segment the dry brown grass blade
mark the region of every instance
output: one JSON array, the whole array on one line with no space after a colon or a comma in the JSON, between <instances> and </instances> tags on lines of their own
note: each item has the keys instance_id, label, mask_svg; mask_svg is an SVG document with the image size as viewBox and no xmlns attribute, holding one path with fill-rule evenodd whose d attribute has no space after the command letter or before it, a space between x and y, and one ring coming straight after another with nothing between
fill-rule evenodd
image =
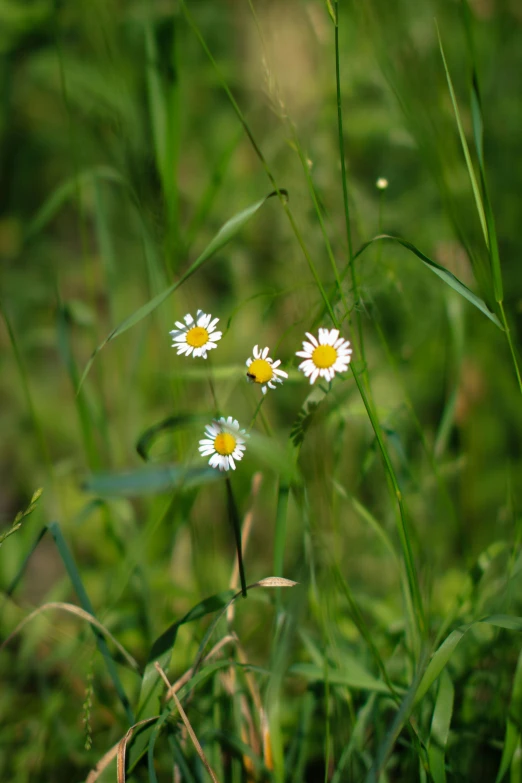
<instances>
[{"instance_id":1,"label":"dry brown grass blade","mask_svg":"<svg viewBox=\"0 0 522 783\"><path fill-rule=\"evenodd\" d=\"M130 727L124 736L119 742L117 746L117 783L125 783L126 777L125 771L126 753L127 746L136 728L146 724L157 720L157 716L145 719Z\"/></svg>"},{"instance_id":2,"label":"dry brown grass blade","mask_svg":"<svg viewBox=\"0 0 522 783\"><path fill-rule=\"evenodd\" d=\"M81 618L96 628L112 641L115 646L131 667L135 670L139 670L139 666L135 659L130 655L110 632L95 617L79 607L71 604L60 602L49 602L36 609L21 621L18 625L0 645L0 651L21 631L24 626L37 616L50 609L58 609Z\"/></svg>"},{"instance_id":3,"label":"dry brown grass blade","mask_svg":"<svg viewBox=\"0 0 522 783\"><path fill-rule=\"evenodd\" d=\"M118 783L122 782L125 783L125 771L126 749L128 742L131 738L135 729L158 718L152 717L139 722L130 728L121 740L120 740L108 751L104 755L97 763L95 767L90 771L84 783L96 783L99 777L112 761L117 756L117 775Z\"/></svg>"},{"instance_id":4,"label":"dry brown grass blade","mask_svg":"<svg viewBox=\"0 0 522 783\"><path fill-rule=\"evenodd\" d=\"M90 771L84 783L96 783L99 777L117 755L119 746L119 741L108 751L104 755L97 763L95 767Z\"/></svg>"},{"instance_id":5,"label":"dry brown grass blade","mask_svg":"<svg viewBox=\"0 0 522 783\"><path fill-rule=\"evenodd\" d=\"M235 634L229 634L216 643L209 653L208 653L203 660L203 664L207 662L217 655L226 644L234 642L233 643L237 644L237 638ZM167 692L166 697L167 701L171 698L173 693L177 693L192 677L194 673L194 667L191 667L171 686Z\"/></svg>"},{"instance_id":6,"label":"dry brown grass blade","mask_svg":"<svg viewBox=\"0 0 522 783\"><path fill-rule=\"evenodd\" d=\"M270 735L270 731L268 723L268 719L265 711L262 708L260 718L261 716L263 745L263 753L265 765L267 769L272 770L274 769L273 760L273 756Z\"/></svg>"},{"instance_id":7,"label":"dry brown grass blade","mask_svg":"<svg viewBox=\"0 0 522 783\"><path fill-rule=\"evenodd\" d=\"M191 739L196 750L201 760L208 772L213 782L214 783L219 783L194 732L186 714L184 711L182 706L165 673L162 669L158 662L156 662L155 667L159 674L161 676L167 687L167 691L170 692ZM120 783L119 778L117 783Z\"/></svg>"}]
</instances>

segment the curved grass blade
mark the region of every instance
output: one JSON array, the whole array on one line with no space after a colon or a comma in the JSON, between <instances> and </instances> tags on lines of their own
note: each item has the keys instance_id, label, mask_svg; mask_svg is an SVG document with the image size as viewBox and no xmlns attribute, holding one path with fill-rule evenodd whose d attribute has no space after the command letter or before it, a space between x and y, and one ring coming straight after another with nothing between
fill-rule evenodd
<instances>
[{"instance_id":1,"label":"curved grass blade","mask_svg":"<svg viewBox=\"0 0 522 783\"><path fill-rule=\"evenodd\" d=\"M500 329L504 332L504 328L496 315L487 307L486 303L475 294L463 283L447 269L431 259L422 252L412 243L400 237L386 234L382 234L375 237L363 244L354 257L359 256L371 245L375 242L381 240L391 240L397 242L415 255L435 274L454 290L466 299L485 315Z\"/></svg>"},{"instance_id":2,"label":"curved grass blade","mask_svg":"<svg viewBox=\"0 0 522 783\"><path fill-rule=\"evenodd\" d=\"M25 617L0 645L0 651L21 631L23 627L36 617L50 609L58 609L78 617L89 623L93 629L96 629L106 637L110 639L122 657L133 670L138 671L139 665L107 628L92 614L73 604L61 602L48 602L35 610Z\"/></svg>"},{"instance_id":3,"label":"curved grass blade","mask_svg":"<svg viewBox=\"0 0 522 783\"><path fill-rule=\"evenodd\" d=\"M434 783L446 783L445 760L445 754L453 710L454 698L454 687L450 677L444 670L440 679L440 684L432 720L428 754L430 770Z\"/></svg>"},{"instance_id":4,"label":"curved grass blade","mask_svg":"<svg viewBox=\"0 0 522 783\"><path fill-rule=\"evenodd\" d=\"M48 527L61 557L74 589L83 608L86 612L95 617L93 608L82 581L72 554L61 532L58 522L53 522ZM123 706L130 725L135 723L134 715L129 701L119 677L114 660L103 636L98 629L92 626L97 645L105 661L107 669L112 680L113 684Z\"/></svg>"},{"instance_id":5,"label":"curved grass blade","mask_svg":"<svg viewBox=\"0 0 522 783\"><path fill-rule=\"evenodd\" d=\"M53 218L68 199L76 197L79 186L98 179L116 182L125 185L125 180L117 170L110 167L101 165L86 169L62 183L52 192L29 223L25 236L26 240L31 238L45 227Z\"/></svg>"},{"instance_id":6,"label":"curved grass blade","mask_svg":"<svg viewBox=\"0 0 522 783\"><path fill-rule=\"evenodd\" d=\"M167 418L147 429L140 437L136 445L136 449L141 458L146 462L150 460L150 449L159 436L173 430L199 422L203 420L207 421L208 417L196 414L178 414Z\"/></svg>"},{"instance_id":7,"label":"curved grass blade","mask_svg":"<svg viewBox=\"0 0 522 783\"><path fill-rule=\"evenodd\" d=\"M138 709L138 718L143 719L150 718L161 713L159 702L163 693L162 682L155 667L157 661L163 670L167 670L169 666L178 631L180 627L226 607L229 601L234 595L236 591L230 590L215 595L205 599L194 607L182 618L170 626L156 639L151 648L141 685ZM133 768L145 752L149 743L151 729L145 729L135 739L129 753L129 771Z\"/></svg>"},{"instance_id":8,"label":"curved grass blade","mask_svg":"<svg viewBox=\"0 0 522 783\"><path fill-rule=\"evenodd\" d=\"M481 620L461 626L450 633L434 654L421 680L415 699L415 704L419 703L445 667L454 651L465 634L474 626L480 624L486 624L509 630L522 631L522 617L518 617L507 615L492 615Z\"/></svg>"},{"instance_id":9,"label":"curved grass blade","mask_svg":"<svg viewBox=\"0 0 522 783\"><path fill-rule=\"evenodd\" d=\"M182 625L221 609L208 628L197 652L191 671L191 678L178 690L180 699L200 683L204 681L216 671L231 665L231 661L225 660L210 663L198 672L203 657L204 651L208 642L219 622L231 604L242 595L242 591L229 590L206 599L195 607L181 620L169 627L156 641L152 646L142 683L139 709L145 716L155 717L154 706L158 707L159 718L172 710L169 705L161 712L159 701L162 697L161 681L156 665L159 664L161 669L168 667L176 639L178 628ZM147 729L137 736L131 751L129 770L130 772L147 750L152 729ZM281 577L268 577L246 586L247 591L261 587L294 587L297 583Z\"/></svg>"},{"instance_id":10,"label":"curved grass blade","mask_svg":"<svg viewBox=\"0 0 522 783\"><path fill-rule=\"evenodd\" d=\"M97 354L111 341L138 323L153 312L159 306L178 288L198 270L202 265L227 244L271 197L282 194L288 196L287 191L280 190L279 194L275 191L238 213L224 224L205 249L180 278L167 288L133 313L117 326L110 333L97 347L91 356L82 375L78 388L80 389L88 373Z\"/></svg>"}]
</instances>

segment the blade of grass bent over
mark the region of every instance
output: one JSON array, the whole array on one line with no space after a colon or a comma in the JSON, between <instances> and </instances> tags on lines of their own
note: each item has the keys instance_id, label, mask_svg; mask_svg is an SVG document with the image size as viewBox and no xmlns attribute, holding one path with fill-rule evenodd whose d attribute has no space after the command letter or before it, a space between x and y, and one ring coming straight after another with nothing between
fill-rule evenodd
<instances>
[{"instance_id":1,"label":"blade of grass bent over","mask_svg":"<svg viewBox=\"0 0 522 783\"><path fill-rule=\"evenodd\" d=\"M205 647L217 624L226 612L231 603L242 595L242 591L228 590L205 599L190 610L184 617L167 628L156 640L152 645L142 682L137 716L141 719L163 714L159 708L159 701L162 695L161 680L155 667L157 661L163 670L168 670L173 649L176 641L178 629L183 625L201 618L209 614L221 610L211 623L200 645L192 667L194 676L202 660ZM145 752L149 741L150 731L146 729L137 736L131 749L129 766L131 770ZM247 591L259 587L270 587L295 586L296 582L276 577L270 577L246 586ZM184 687L185 691L193 683L191 679ZM218 662L218 667L224 662Z\"/></svg>"},{"instance_id":2,"label":"blade of grass bent over","mask_svg":"<svg viewBox=\"0 0 522 783\"><path fill-rule=\"evenodd\" d=\"M267 200L277 194L273 192L235 215L224 224L205 249L180 278L163 291L133 313L117 326L110 333L97 347L88 361L78 386L79 392L97 354L111 341L138 323L153 312L159 306L178 288L188 279L208 260L228 243L255 214ZM286 196L286 191L278 191Z\"/></svg>"},{"instance_id":3,"label":"blade of grass bent over","mask_svg":"<svg viewBox=\"0 0 522 783\"><path fill-rule=\"evenodd\" d=\"M451 632L447 638L442 643L433 655L423 675L415 697L415 704L419 703L443 670L463 637L470 629L479 624L485 624L500 628L522 632L522 617L506 615L492 615L480 620L463 625Z\"/></svg>"},{"instance_id":4,"label":"blade of grass bent over","mask_svg":"<svg viewBox=\"0 0 522 783\"><path fill-rule=\"evenodd\" d=\"M384 234L374 237L362 245L355 255L357 259L366 249L376 241L385 240L395 241L407 249L415 255L435 274L454 290L466 299L485 315L500 329L504 332L504 327L496 315L487 307L486 303L475 294L451 272L430 258L421 251L412 243L398 236Z\"/></svg>"},{"instance_id":5,"label":"blade of grass bent over","mask_svg":"<svg viewBox=\"0 0 522 783\"><path fill-rule=\"evenodd\" d=\"M95 617L93 608L82 581L76 563L57 522L53 522L48 527L76 593L84 610ZM100 631L91 626L96 639L97 645L105 661L106 666L120 700L123 706L130 725L135 722L133 711L116 669L115 663L105 640Z\"/></svg>"}]
</instances>

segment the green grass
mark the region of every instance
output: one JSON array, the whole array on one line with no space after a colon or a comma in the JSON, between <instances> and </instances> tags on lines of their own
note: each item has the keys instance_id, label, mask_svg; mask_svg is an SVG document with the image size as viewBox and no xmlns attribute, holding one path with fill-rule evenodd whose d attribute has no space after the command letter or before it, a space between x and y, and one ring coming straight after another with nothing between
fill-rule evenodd
<instances>
[{"instance_id":1,"label":"green grass","mask_svg":"<svg viewBox=\"0 0 522 783\"><path fill-rule=\"evenodd\" d=\"M1 779L13 781L157 781L284 782L520 780L522 518L520 500L522 414L519 346L522 297L519 224L522 172L517 146L522 120L515 79L521 65L520 19L514 6L433 2L220 2L55 4L37 1L0 7L0 152L4 185L0 202L0 398L2 475L0 547ZM349 372L312 387L297 368L304 332L337 327L354 347ZM245 457L227 477L209 467L196 450L206 422L232 414L250 434ZM176 355L169 334L176 320L199 308L219 318L224 337L206 361ZM256 343L281 360L290 378L263 397L257 384L247 384L245 363Z\"/></svg>"}]
</instances>

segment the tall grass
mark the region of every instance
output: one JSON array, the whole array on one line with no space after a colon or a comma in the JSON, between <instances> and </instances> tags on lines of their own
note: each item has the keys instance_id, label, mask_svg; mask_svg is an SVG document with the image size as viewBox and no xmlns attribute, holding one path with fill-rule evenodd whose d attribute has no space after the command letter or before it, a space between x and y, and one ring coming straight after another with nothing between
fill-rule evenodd
<instances>
[{"instance_id":1,"label":"tall grass","mask_svg":"<svg viewBox=\"0 0 522 783\"><path fill-rule=\"evenodd\" d=\"M0 613L3 733L0 769L5 780L272 781L518 780L520 753L521 521L519 503L521 409L517 322L522 282L517 266L519 173L512 142L522 116L506 76L521 64L516 10L445 4L304 2L127 6L112 2L2 11L3 168L11 188L1 201L0 254L5 262L1 303L4 492ZM338 328L355 348L348 373L311 387L296 367L304 333L321 327ZM220 415L236 417L250 433L245 457L229 477L211 469L196 451L205 424ZM199 308L219 317L223 338L206 362L175 355L168 336L174 321ZM265 396L246 380L245 361L256 343L282 359L290 378Z\"/></svg>"}]
</instances>

